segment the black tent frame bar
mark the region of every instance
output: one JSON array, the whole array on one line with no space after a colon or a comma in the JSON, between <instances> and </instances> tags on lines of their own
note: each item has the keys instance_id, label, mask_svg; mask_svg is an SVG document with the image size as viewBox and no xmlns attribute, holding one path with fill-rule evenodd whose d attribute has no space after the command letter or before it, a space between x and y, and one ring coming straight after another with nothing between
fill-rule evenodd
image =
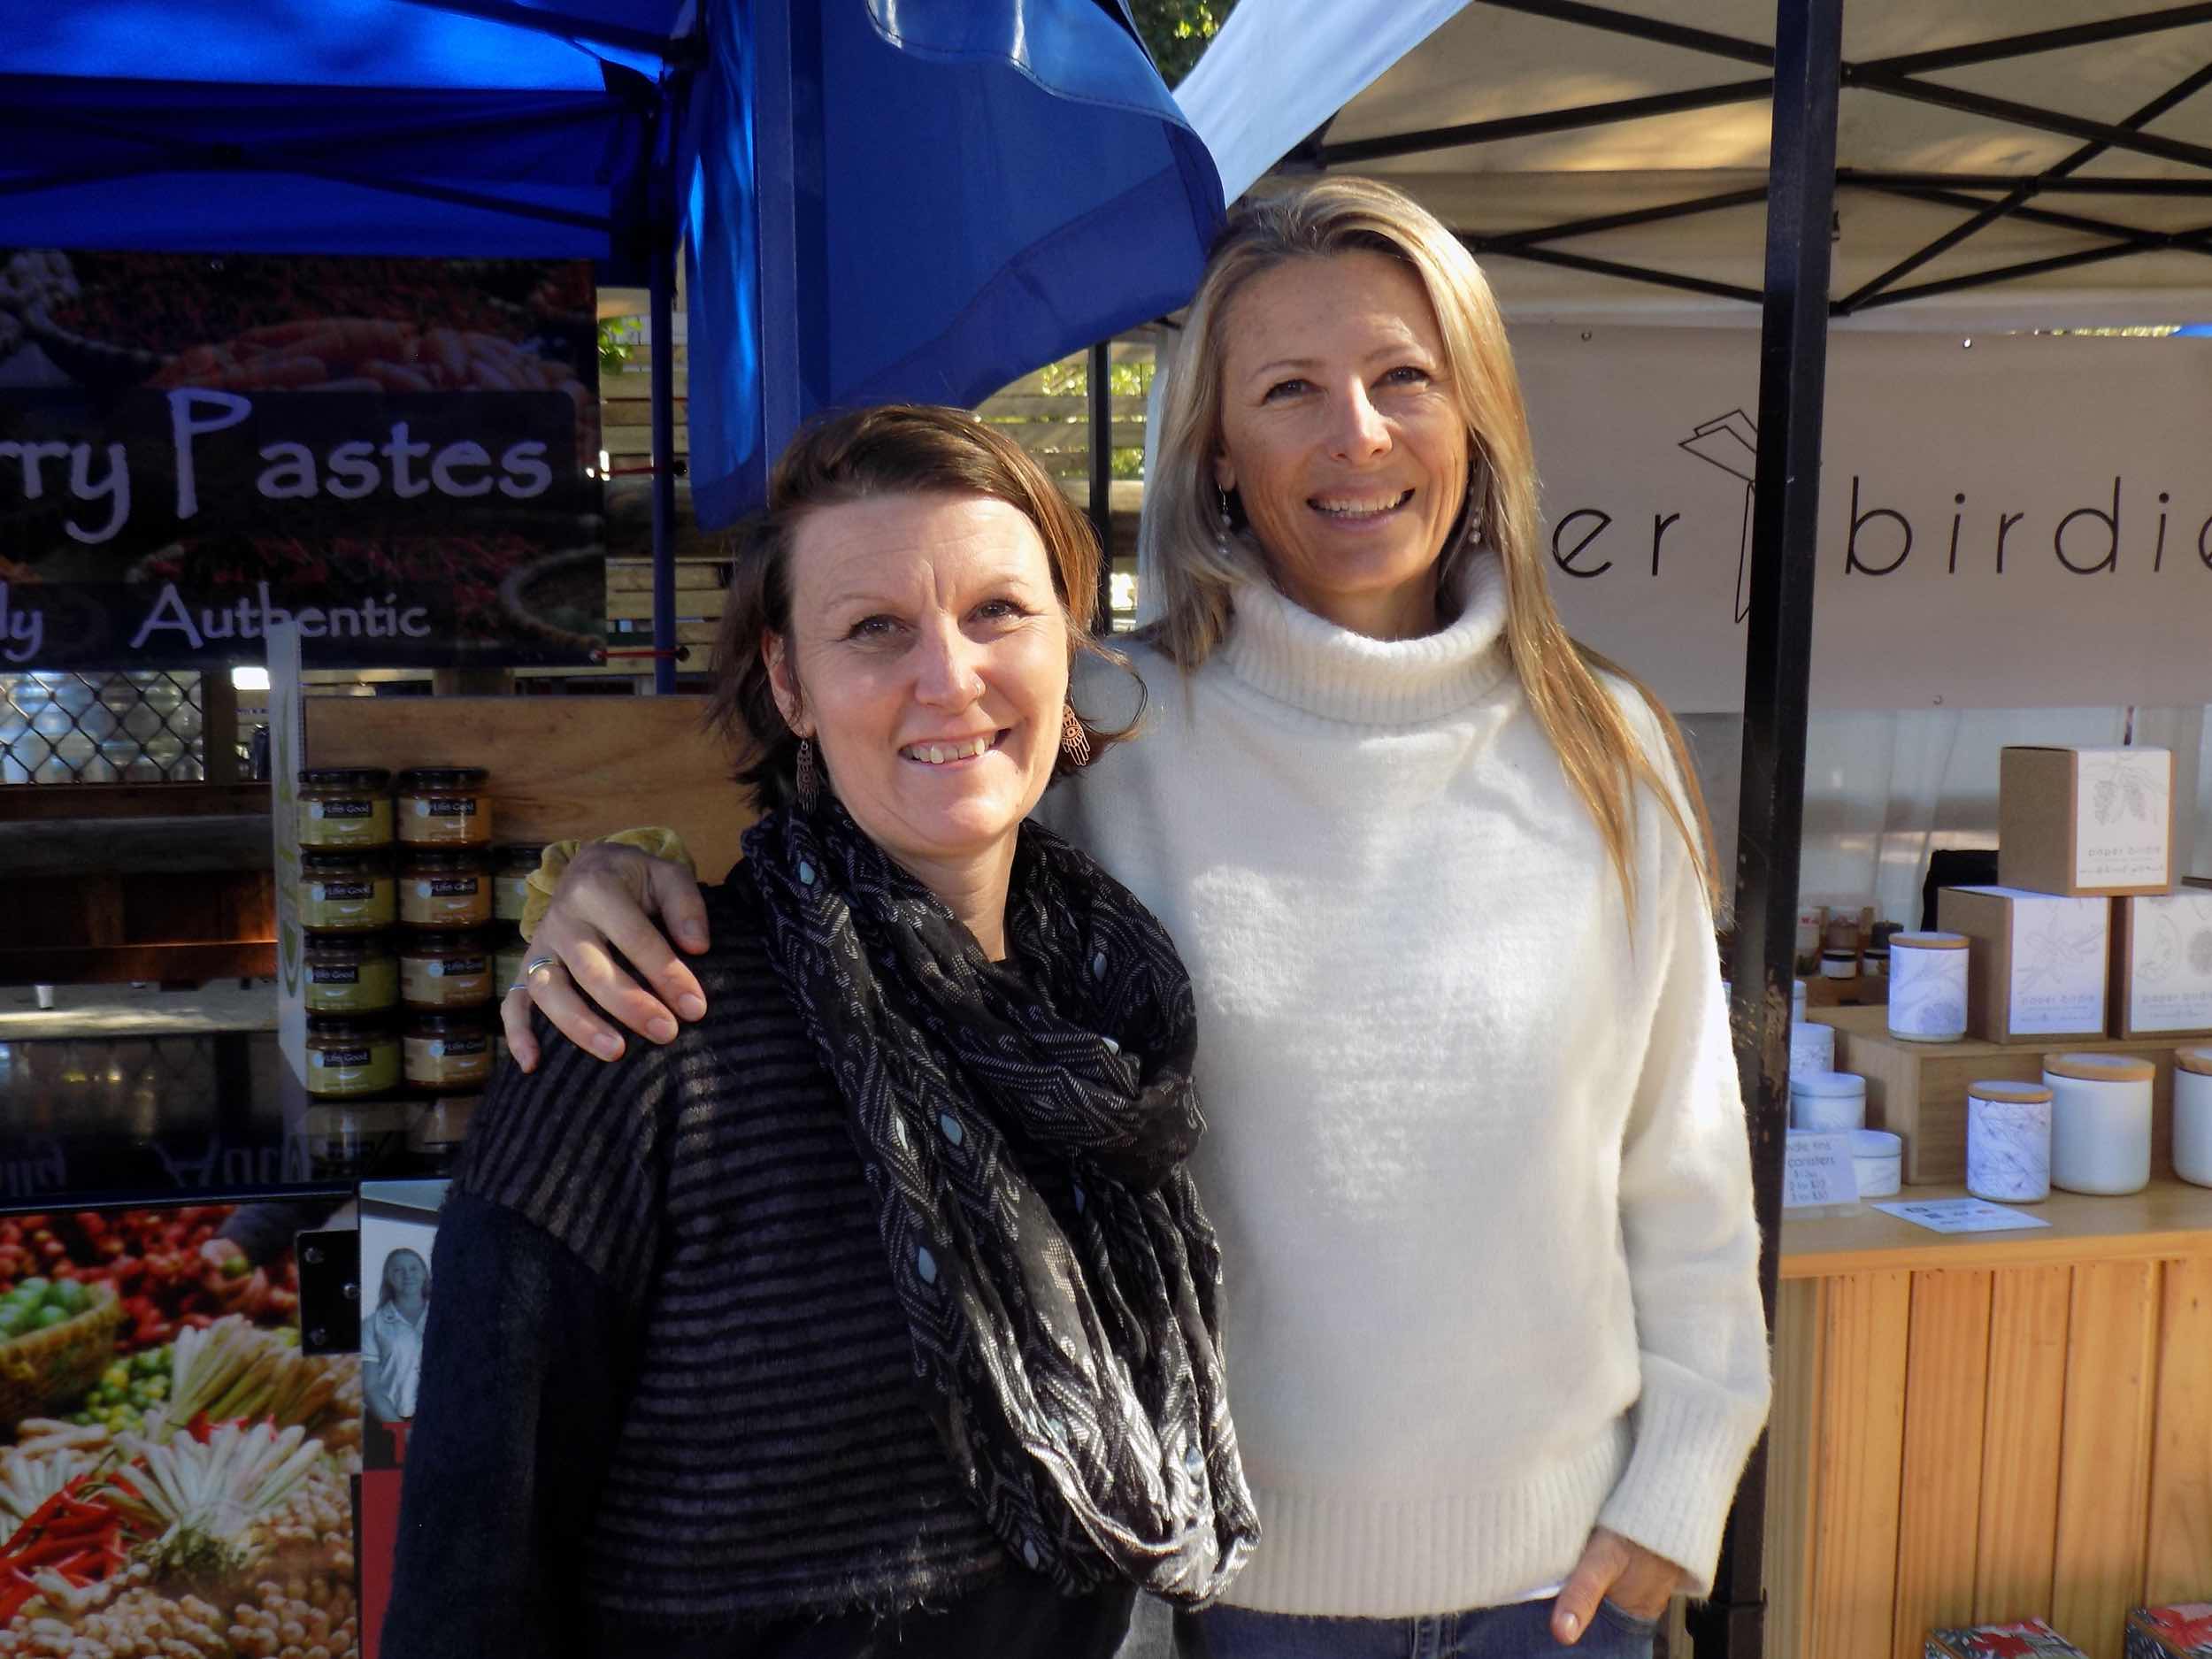
<instances>
[{"instance_id":1,"label":"black tent frame bar","mask_svg":"<svg viewBox=\"0 0 2212 1659\"><path fill-rule=\"evenodd\" d=\"M2150 252L2209 252L2204 229L2168 232L2040 211L2029 205L2039 196L2058 192L2147 197L2212 196L2212 148L2144 131L2149 123L2212 84L2210 63L2119 122L2097 121L1921 80L1923 74L2212 23L2212 0L2192 4L1924 52L1837 65L1839 87L1928 104L1972 116L2082 141L2082 148L2036 174L1952 174L1835 170L1832 189L1870 189L1961 210L1967 218L1829 307L1835 317ZM1770 76L1342 142L1309 142L1301 158L1325 167L1342 167L1432 151L1493 143L1773 97ZM1763 198L1763 192L1733 191L1652 209L1509 232L1467 232L1463 239L1476 250L1749 303L1762 296L1745 287L1556 247L1558 242L1627 226L1722 211ZM1756 42L1642 17L1580 0L1473 0L1476 4L1769 68L1776 52ZM2096 247L1902 288L1902 279L2006 218L2105 237ZM2204 170L2204 178L2074 178L2077 169L2109 150L2139 154ZM1979 189L2003 193L1993 201L1965 194Z\"/></svg>"}]
</instances>

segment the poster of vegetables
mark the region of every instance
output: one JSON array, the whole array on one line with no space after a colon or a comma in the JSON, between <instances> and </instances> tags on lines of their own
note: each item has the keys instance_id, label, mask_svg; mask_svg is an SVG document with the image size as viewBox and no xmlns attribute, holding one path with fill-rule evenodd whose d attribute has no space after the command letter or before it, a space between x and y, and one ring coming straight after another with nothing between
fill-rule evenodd
<instances>
[{"instance_id":1,"label":"poster of vegetables","mask_svg":"<svg viewBox=\"0 0 2212 1659\"><path fill-rule=\"evenodd\" d=\"M296 1335L297 1283L288 1244L269 1248L271 1206L202 1205L0 1216L0 1655L69 1659L352 1659L359 1651L352 1480L360 1470L362 1403L357 1357L303 1355Z\"/></svg>"},{"instance_id":2,"label":"poster of vegetables","mask_svg":"<svg viewBox=\"0 0 2212 1659\"><path fill-rule=\"evenodd\" d=\"M595 295L588 262L377 257L223 257L0 249L0 668L202 666L261 660L260 638L273 619L296 618L312 667L586 662L605 641Z\"/></svg>"}]
</instances>

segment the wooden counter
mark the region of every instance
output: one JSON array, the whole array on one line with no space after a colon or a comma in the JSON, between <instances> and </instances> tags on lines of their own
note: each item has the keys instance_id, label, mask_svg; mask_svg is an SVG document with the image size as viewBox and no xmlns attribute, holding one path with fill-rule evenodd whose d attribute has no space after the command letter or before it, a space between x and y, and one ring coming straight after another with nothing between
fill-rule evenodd
<instances>
[{"instance_id":1,"label":"wooden counter","mask_svg":"<svg viewBox=\"0 0 2212 1659\"><path fill-rule=\"evenodd\" d=\"M2061 1194L2031 1209L2053 1225L2014 1233L1944 1236L1878 1212L1784 1224L1767 1526L1770 1655L1917 1659L1931 1626L2043 1616L2095 1659L2120 1659L2123 1617L2131 1604L2212 1596L2212 1191L2163 1179L2141 1194L2109 1199ZM1959 1196L1959 1187L1918 1187L1905 1198Z\"/></svg>"}]
</instances>

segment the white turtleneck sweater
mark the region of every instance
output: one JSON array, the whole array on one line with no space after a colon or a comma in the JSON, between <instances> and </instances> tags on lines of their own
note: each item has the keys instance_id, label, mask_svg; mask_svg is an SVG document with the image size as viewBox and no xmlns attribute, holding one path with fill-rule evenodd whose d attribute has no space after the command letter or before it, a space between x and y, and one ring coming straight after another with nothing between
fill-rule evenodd
<instances>
[{"instance_id":1,"label":"white turtleneck sweater","mask_svg":"<svg viewBox=\"0 0 2212 1659\"><path fill-rule=\"evenodd\" d=\"M1632 921L1593 821L1572 791L1504 656L1504 579L1494 555L1474 572L1464 613L1433 637L1386 643L1348 634L1263 588L1240 591L1228 641L1187 680L1156 652L1133 653L1152 699L1145 733L1051 795L1042 816L1095 856L1165 922L1188 964L1200 1010L1198 1079L1210 1123L1194 1169L1225 1245L1230 1394L1264 1538L1227 1600L1267 1612L1391 1617L1494 1604L1565 1577L1600 1522L1677 1563L1706 1591L1727 1509L1769 1400L1747 1145L1707 903L1681 838L1655 799L1639 803ZM1672 772L1656 724L1632 689L1615 687L1663 772ZM1087 711L1108 717L1126 677L1102 670L1079 694Z\"/></svg>"}]
</instances>

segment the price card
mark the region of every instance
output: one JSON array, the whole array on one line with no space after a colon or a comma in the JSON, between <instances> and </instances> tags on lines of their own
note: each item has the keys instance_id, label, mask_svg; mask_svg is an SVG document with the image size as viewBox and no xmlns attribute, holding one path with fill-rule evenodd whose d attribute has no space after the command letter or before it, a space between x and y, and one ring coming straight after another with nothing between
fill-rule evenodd
<instances>
[{"instance_id":1,"label":"price card","mask_svg":"<svg viewBox=\"0 0 2212 1659\"><path fill-rule=\"evenodd\" d=\"M2020 1210L1975 1198L1877 1202L1871 1207L1930 1230L1947 1233L1971 1233L2043 1227L2052 1225L2046 1219Z\"/></svg>"},{"instance_id":2,"label":"price card","mask_svg":"<svg viewBox=\"0 0 2212 1659\"><path fill-rule=\"evenodd\" d=\"M1791 1132L1786 1143L1783 1199L1786 1210L1855 1205L1858 1196L1855 1167L1852 1161L1849 1135Z\"/></svg>"}]
</instances>

